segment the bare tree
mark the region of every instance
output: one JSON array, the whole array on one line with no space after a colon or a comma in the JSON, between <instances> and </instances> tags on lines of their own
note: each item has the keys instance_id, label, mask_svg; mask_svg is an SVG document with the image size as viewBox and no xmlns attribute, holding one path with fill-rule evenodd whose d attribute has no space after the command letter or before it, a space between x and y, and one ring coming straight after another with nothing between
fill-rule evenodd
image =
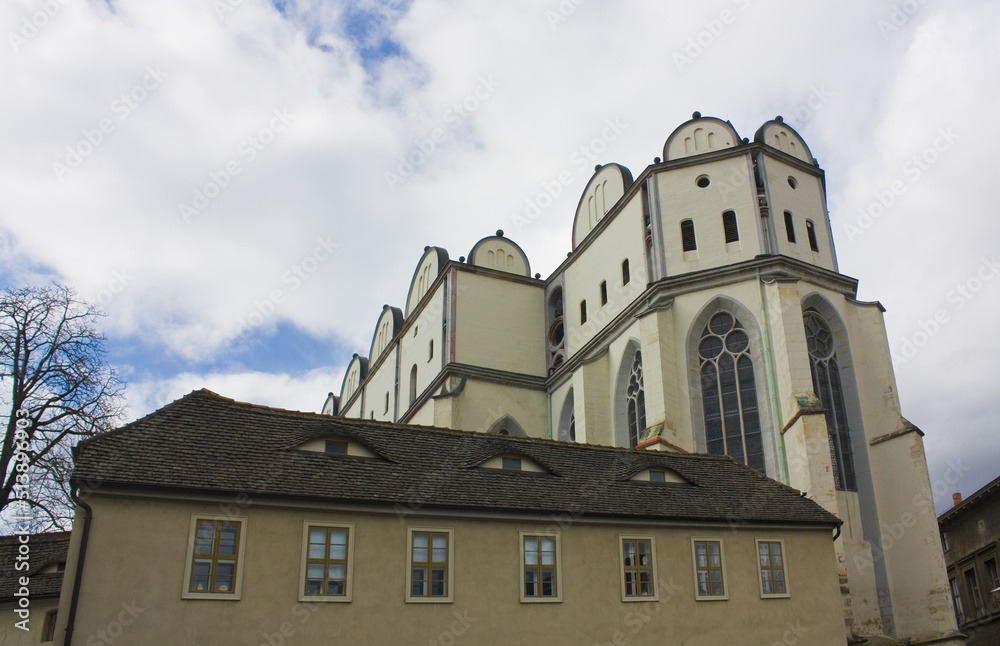
<instances>
[{"instance_id":1,"label":"bare tree","mask_svg":"<svg viewBox=\"0 0 1000 646\"><path fill-rule=\"evenodd\" d=\"M56 528L67 529L71 524L73 509L69 494L69 476L72 469L71 448L81 439L110 430L125 419L124 384L105 360L104 337L96 327L97 319L104 315L97 307L80 299L68 287L55 286L8 289L0 293L0 411L8 419L0 453L0 473L3 477L0 501L2 511L18 499L25 500L32 510L31 531Z\"/></svg>"}]
</instances>

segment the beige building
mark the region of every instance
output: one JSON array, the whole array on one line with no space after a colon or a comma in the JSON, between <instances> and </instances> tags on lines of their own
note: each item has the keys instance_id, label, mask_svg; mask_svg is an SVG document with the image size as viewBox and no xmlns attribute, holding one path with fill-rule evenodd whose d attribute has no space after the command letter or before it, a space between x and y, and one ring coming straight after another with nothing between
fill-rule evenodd
<instances>
[{"instance_id":1,"label":"beige building","mask_svg":"<svg viewBox=\"0 0 1000 646\"><path fill-rule=\"evenodd\" d=\"M83 442L76 451L75 485L79 503L56 626L56 644L182 645L385 644L676 644L710 646L726 643L844 645L835 543L842 522L813 501L726 456L650 451L404 425L282 410L236 402L202 389L108 435Z\"/></svg>"},{"instance_id":2,"label":"beige building","mask_svg":"<svg viewBox=\"0 0 1000 646\"><path fill-rule=\"evenodd\" d=\"M0 646L23 646L54 643L57 612L70 539L70 532L55 532L43 534L25 534L0 537L0 637Z\"/></svg>"},{"instance_id":3,"label":"beige building","mask_svg":"<svg viewBox=\"0 0 1000 646\"><path fill-rule=\"evenodd\" d=\"M825 176L804 140L779 117L760 126L752 141L740 137L730 123L696 114L669 134L660 157L637 176L618 164L598 166L579 199L568 257L547 279L533 274L524 252L500 231L482 240L455 262L444 248L427 247L416 266L403 308L386 306L378 318L368 356L354 355L338 394L329 395L323 412L339 417L434 426L616 447L648 447L728 456L802 492L845 523L836 543L844 634L851 642L872 638L920 643L958 643L920 431L901 416L880 303L857 301L857 280L839 273L827 206Z\"/></svg>"}]
</instances>

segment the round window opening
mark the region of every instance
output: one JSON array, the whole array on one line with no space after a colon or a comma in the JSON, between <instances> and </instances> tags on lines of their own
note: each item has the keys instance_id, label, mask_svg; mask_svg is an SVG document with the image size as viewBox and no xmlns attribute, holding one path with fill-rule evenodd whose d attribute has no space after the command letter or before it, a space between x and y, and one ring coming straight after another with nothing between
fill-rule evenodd
<instances>
[{"instance_id":1,"label":"round window opening","mask_svg":"<svg viewBox=\"0 0 1000 646\"><path fill-rule=\"evenodd\" d=\"M710 179L707 175L702 175L696 179L696 185L701 188L707 188L710 184Z\"/></svg>"},{"instance_id":2,"label":"round window opening","mask_svg":"<svg viewBox=\"0 0 1000 646\"><path fill-rule=\"evenodd\" d=\"M797 187L797 182L795 178L791 176L789 176L787 180L789 185L792 189L796 189Z\"/></svg>"}]
</instances>

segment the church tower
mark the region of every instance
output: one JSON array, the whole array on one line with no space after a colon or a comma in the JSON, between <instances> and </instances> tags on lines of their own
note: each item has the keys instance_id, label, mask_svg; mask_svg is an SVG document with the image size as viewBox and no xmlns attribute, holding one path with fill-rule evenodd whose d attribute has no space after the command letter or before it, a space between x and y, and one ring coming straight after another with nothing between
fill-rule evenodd
<instances>
[{"instance_id":1,"label":"church tower","mask_svg":"<svg viewBox=\"0 0 1000 646\"><path fill-rule=\"evenodd\" d=\"M527 256L501 231L482 240L455 262L443 248L426 247L413 276L404 309L386 306L379 317L368 356L354 355L338 396L330 394L323 411L335 415L654 450L724 454L802 492L844 521L836 545L847 639L879 637L946 644L960 644L948 589L921 432L901 416L881 304L856 301L858 281L839 272L827 205L825 175L802 138L779 117L760 126L752 141L740 138L731 123L696 113L667 138L662 154L636 178L621 164L598 165L582 194L574 217L571 252L550 277L532 276ZM751 515L759 501L734 496L731 523Z\"/></svg>"}]
</instances>

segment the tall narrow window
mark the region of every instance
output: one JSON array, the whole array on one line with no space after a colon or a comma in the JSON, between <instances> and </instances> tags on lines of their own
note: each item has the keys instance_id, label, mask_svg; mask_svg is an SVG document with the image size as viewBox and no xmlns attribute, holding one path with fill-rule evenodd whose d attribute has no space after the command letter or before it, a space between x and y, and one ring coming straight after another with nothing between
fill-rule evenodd
<instances>
[{"instance_id":1,"label":"tall narrow window","mask_svg":"<svg viewBox=\"0 0 1000 646\"><path fill-rule=\"evenodd\" d=\"M962 604L957 582L955 578L951 578L949 582L958 624L962 624L965 620L963 611Z\"/></svg>"},{"instance_id":2,"label":"tall narrow window","mask_svg":"<svg viewBox=\"0 0 1000 646\"><path fill-rule=\"evenodd\" d=\"M606 305L608 300L607 282L603 280L600 284L600 297L602 305Z\"/></svg>"},{"instance_id":3,"label":"tall narrow window","mask_svg":"<svg viewBox=\"0 0 1000 646\"><path fill-rule=\"evenodd\" d=\"M991 590L995 590L1000 589L1000 573L998 573L997 563L995 558L990 559L985 561L984 564L987 574L990 580Z\"/></svg>"},{"instance_id":4,"label":"tall narrow window","mask_svg":"<svg viewBox=\"0 0 1000 646\"><path fill-rule=\"evenodd\" d=\"M586 300L580 301L580 321L581 325L587 323L587 311Z\"/></svg>"},{"instance_id":5,"label":"tall narrow window","mask_svg":"<svg viewBox=\"0 0 1000 646\"><path fill-rule=\"evenodd\" d=\"M966 580L966 585L972 599L975 615L977 617L981 616L983 612L982 600L978 582L974 568L964 571L964 575Z\"/></svg>"},{"instance_id":6,"label":"tall narrow window","mask_svg":"<svg viewBox=\"0 0 1000 646\"><path fill-rule=\"evenodd\" d=\"M641 351L636 351L631 365L626 388L626 411L628 424L629 446L636 447L646 427L646 420Z\"/></svg>"},{"instance_id":7,"label":"tall narrow window","mask_svg":"<svg viewBox=\"0 0 1000 646\"><path fill-rule=\"evenodd\" d=\"M836 490L857 491L850 430L848 424L841 376L832 332L826 322L817 312L810 310L803 315L808 348L811 360L812 376L814 391L825 409L831 458Z\"/></svg>"},{"instance_id":8,"label":"tall narrow window","mask_svg":"<svg viewBox=\"0 0 1000 646\"><path fill-rule=\"evenodd\" d=\"M318 600L323 597L338 597L349 601L348 576L350 542L349 537L351 526L307 526L306 531L307 540L304 584L302 596Z\"/></svg>"},{"instance_id":9,"label":"tall narrow window","mask_svg":"<svg viewBox=\"0 0 1000 646\"><path fill-rule=\"evenodd\" d=\"M433 357L434 353L434 343L433 339L429 341L428 352L428 359L426 360L430 361Z\"/></svg>"},{"instance_id":10,"label":"tall narrow window","mask_svg":"<svg viewBox=\"0 0 1000 646\"><path fill-rule=\"evenodd\" d=\"M806 223L807 235L811 251L817 252L819 251L818 244L813 221L807 219Z\"/></svg>"},{"instance_id":11,"label":"tall narrow window","mask_svg":"<svg viewBox=\"0 0 1000 646\"><path fill-rule=\"evenodd\" d=\"M783 597L788 595L783 552L783 542L779 540L757 540L758 554L758 564L761 577L761 597Z\"/></svg>"},{"instance_id":12,"label":"tall narrow window","mask_svg":"<svg viewBox=\"0 0 1000 646\"><path fill-rule=\"evenodd\" d=\"M713 316L703 332L699 345L700 367L707 447L708 453L728 455L762 472L766 471L753 365L750 353L750 338L741 322L727 312L719 312Z\"/></svg>"},{"instance_id":13,"label":"tall narrow window","mask_svg":"<svg viewBox=\"0 0 1000 646\"><path fill-rule=\"evenodd\" d=\"M184 598L239 598L239 569L243 546L242 526L245 519L233 519L217 517L211 518L195 518L189 556L190 568Z\"/></svg>"},{"instance_id":14,"label":"tall narrow window","mask_svg":"<svg viewBox=\"0 0 1000 646\"><path fill-rule=\"evenodd\" d=\"M452 597L452 530L427 530L411 528L409 534L408 574L407 601L450 601Z\"/></svg>"},{"instance_id":15,"label":"tall narrow window","mask_svg":"<svg viewBox=\"0 0 1000 646\"><path fill-rule=\"evenodd\" d=\"M694 224L692 220L688 219L680 222L682 245L683 252L693 251L697 249Z\"/></svg>"},{"instance_id":16,"label":"tall narrow window","mask_svg":"<svg viewBox=\"0 0 1000 646\"><path fill-rule=\"evenodd\" d=\"M417 393L417 366L418 365L414 364L411 369L410 373L409 394L409 404L412 405L415 401Z\"/></svg>"},{"instance_id":17,"label":"tall narrow window","mask_svg":"<svg viewBox=\"0 0 1000 646\"><path fill-rule=\"evenodd\" d=\"M653 555L653 538L642 538L622 537L621 542L623 577L623 600L652 600L656 597Z\"/></svg>"},{"instance_id":18,"label":"tall narrow window","mask_svg":"<svg viewBox=\"0 0 1000 646\"><path fill-rule=\"evenodd\" d=\"M623 260L621 265L622 277L622 286L626 285L630 282L630 278L629 259Z\"/></svg>"},{"instance_id":19,"label":"tall narrow window","mask_svg":"<svg viewBox=\"0 0 1000 646\"><path fill-rule=\"evenodd\" d=\"M736 242L739 240L739 236L736 215L734 211L729 210L722 213L725 238L726 243Z\"/></svg>"},{"instance_id":20,"label":"tall narrow window","mask_svg":"<svg viewBox=\"0 0 1000 646\"><path fill-rule=\"evenodd\" d=\"M796 242L793 219L792 213L789 211L784 211L784 216L786 232L788 242L792 243Z\"/></svg>"},{"instance_id":21,"label":"tall narrow window","mask_svg":"<svg viewBox=\"0 0 1000 646\"><path fill-rule=\"evenodd\" d=\"M389 398L389 393L387 390L385 397L385 407L384 414L388 413L389 407L389 403L390 396Z\"/></svg>"}]
</instances>

